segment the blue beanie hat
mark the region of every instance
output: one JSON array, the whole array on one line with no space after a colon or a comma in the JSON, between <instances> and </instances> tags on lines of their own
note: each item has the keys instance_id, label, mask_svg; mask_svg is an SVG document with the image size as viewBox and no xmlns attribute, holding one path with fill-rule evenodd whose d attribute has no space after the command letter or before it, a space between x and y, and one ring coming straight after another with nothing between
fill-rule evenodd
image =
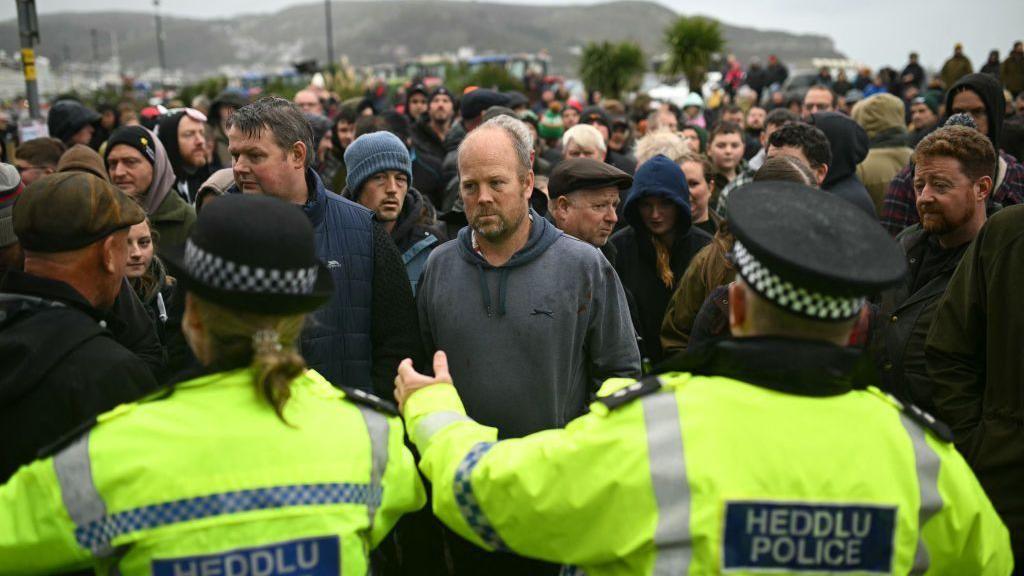
<instances>
[{"instance_id":1,"label":"blue beanie hat","mask_svg":"<svg viewBox=\"0 0 1024 576\"><path fill-rule=\"evenodd\" d=\"M349 145L344 154L344 159L347 170L346 186L351 197L357 199L361 185L372 176L378 173L391 170L404 172L412 183L412 163L408 149L398 137L390 132L380 131L362 135Z\"/></svg>"}]
</instances>

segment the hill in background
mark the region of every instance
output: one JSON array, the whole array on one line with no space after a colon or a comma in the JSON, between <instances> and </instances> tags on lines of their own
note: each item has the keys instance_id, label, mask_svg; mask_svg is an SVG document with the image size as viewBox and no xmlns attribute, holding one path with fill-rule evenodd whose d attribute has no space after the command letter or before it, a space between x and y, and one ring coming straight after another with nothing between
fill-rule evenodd
<instances>
[{"instance_id":1,"label":"hill in background","mask_svg":"<svg viewBox=\"0 0 1024 576\"><path fill-rule=\"evenodd\" d=\"M636 41L650 58L663 52L662 38L663 30L678 14L654 2L616 2L586 6L531 6L473 2L399 0L395 1L335 1L333 7L335 54L347 56L353 65L365 65L397 61L420 54L454 52L463 47L473 47L477 53L530 52L546 49L551 53L554 71L574 75L577 61L574 50L590 41ZM324 12L322 3L296 5L273 14L244 15L231 19L206 20L163 17L168 68L181 70L189 77L211 75L221 68L258 66L269 70L303 59L325 60ZM125 71L147 70L158 64L153 14L130 12L48 13L39 17L42 38L37 50L57 67L66 61L85 63L93 60L91 29L99 30L99 61L110 59L113 33ZM841 57L830 38L814 35L800 35L721 24L729 49L745 63L752 57L776 53L786 62L805 62L814 57ZM19 49L16 21L0 22L0 48L11 54Z\"/></svg>"}]
</instances>

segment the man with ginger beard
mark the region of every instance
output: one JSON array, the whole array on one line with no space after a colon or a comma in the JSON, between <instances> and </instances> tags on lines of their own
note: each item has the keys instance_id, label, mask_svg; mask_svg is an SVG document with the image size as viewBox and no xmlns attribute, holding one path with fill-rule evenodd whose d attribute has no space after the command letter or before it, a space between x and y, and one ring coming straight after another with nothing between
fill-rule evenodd
<instances>
[{"instance_id":1,"label":"man with ginger beard","mask_svg":"<svg viewBox=\"0 0 1024 576\"><path fill-rule=\"evenodd\" d=\"M176 178L174 189L189 205L194 205L199 189L212 173L208 160L210 156L207 146L206 133L207 117L196 109L187 108L165 115L159 120L157 134L166 151Z\"/></svg>"},{"instance_id":2,"label":"man with ginger beard","mask_svg":"<svg viewBox=\"0 0 1024 576\"><path fill-rule=\"evenodd\" d=\"M996 164L995 151L988 139L975 129L962 126L946 126L935 131L919 143L915 153L916 168L914 180L916 206L921 222L906 229L896 238L906 252L909 272L902 285L884 294L872 341L884 388L895 395L930 412L934 412L933 385L925 364L925 341L935 313L937 304L966 250L986 221L986 204L992 188Z\"/></svg>"}]
</instances>

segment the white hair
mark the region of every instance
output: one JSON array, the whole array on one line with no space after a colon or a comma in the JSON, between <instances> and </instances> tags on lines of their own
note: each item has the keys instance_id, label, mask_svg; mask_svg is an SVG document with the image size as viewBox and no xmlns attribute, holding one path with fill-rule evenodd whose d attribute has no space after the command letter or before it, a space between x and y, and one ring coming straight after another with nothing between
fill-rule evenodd
<instances>
[{"instance_id":1,"label":"white hair","mask_svg":"<svg viewBox=\"0 0 1024 576\"><path fill-rule=\"evenodd\" d=\"M469 137L480 131L487 130L501 130L509 139L513 145L520 174L525 176L532 168L531 154L533 150L533 137L528 127L521 121L505 114L501 114L484 123L470 133L459 147L458 155L461 159L462 151Z\"/></svg>"},{"instance_id":2,"label":"white hair","mask_svg":"<svg viewBox=\"0 0 1024 576\"><path fill-rule=\"evenodd\" d=\"M676 133L660 130L648 134L637 142L636 155L637 167L657 155L664 155L677 164L681 164L691 152L684 139Z\"/></svg>"},{"instance_id":3,"label":"white hair","mask_svg":"<svg viewBox=\"0 0 1024 576\"><path fill-rule=\"evenodd\" d=\"M587 124L577 124L568 130L562 137L562 142L563 150L568 148L569 143L573 143L582 148L595 148L599 150L603 153L607 151L605 142L601 132L591 125Z\"/></svg>"}]
</instances>

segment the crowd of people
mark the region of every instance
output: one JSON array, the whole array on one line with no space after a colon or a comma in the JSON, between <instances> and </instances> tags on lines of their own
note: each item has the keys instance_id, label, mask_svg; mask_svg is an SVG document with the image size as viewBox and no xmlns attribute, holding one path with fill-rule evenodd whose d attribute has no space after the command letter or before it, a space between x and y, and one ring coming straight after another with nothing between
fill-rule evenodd
<instances>
[{"instance_id":1,"label":"crowd of people","mask_svg":"<svg viewBox=\"0 0 1024 576\"><path fill-rule=\"evenodd\" d=\"M97 572L171 574L381 573L386 574L672 574L729 571L1008 574L1024 551L1023 316L1012 304L1024 274L1024 49L1019 41L1001 64L997 52L977 74L960 48L931 79L912 54L903 71L820 71L816 83L797 95L785 92L786 64L727 60L721 86L675 103L571 96L559 85L530 85L521 93L471 87L460 93L414 79L392 102L376 93L349 103L312 84L289 99L235 92L136 110L130 103L96 108L65 98L48 108L49 136L18 143L0 169L0 432L0 573Z\"/></svg>"}]
</instances>

